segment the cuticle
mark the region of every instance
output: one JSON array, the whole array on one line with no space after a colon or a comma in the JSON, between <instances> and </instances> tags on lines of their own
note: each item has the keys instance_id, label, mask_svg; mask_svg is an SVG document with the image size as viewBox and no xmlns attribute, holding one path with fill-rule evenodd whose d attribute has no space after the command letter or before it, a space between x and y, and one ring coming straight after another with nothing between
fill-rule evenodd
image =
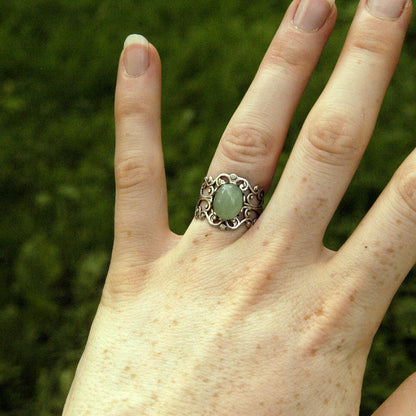
<instances>
[{"instance_id":1,"label":"cuticle","mask_svg":"<svg viewBox=\"0 0 416 416\"><path fill-rule=\"evenodd\" d=\"M365 4L365 8L369 14L378 19L389 22L394 22L400 19L404 13L407 8L412 7L412 0L407 0L403 6L399 16L395 17L396 18L391 18L384 16L380 16L371 11L370 7L369 6L369 0L366 0Z\"/></svg>"}]
</instances>

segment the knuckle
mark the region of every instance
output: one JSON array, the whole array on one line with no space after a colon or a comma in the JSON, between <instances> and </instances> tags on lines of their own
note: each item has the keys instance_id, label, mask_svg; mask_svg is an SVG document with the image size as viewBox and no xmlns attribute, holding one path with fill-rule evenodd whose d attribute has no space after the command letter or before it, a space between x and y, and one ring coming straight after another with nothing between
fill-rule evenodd
<instances>
[{"instance_id":1,"label":"knuckle","mask_svg":"<svg viewBox=\"0 0 416 416\"><path fill-rule=\"evenodd\" d=\"M405 202L406 206L406 212L409 209L414 220L416 220L416 164L410 164L399 169L397 176L397 189L401 199Z\"/></svg>"},{"instance_id":2,"label":"knuckle","mask_svg":"<svg viewBox=\"0 0 416 416\"><path fill-rule=\"evenodd\" d=\"M124 99L119 101L116 106L115 111L115 117L116 123L120 122L126 119L136 119L140 122L152 121L155 117L154 105L146 100L139 100L133 97L125 97Z\"/></svg>"},{"instance_id":3,"label":"knuckle","mask_svg":"<svg viewBox=\"0 0 416 416\"><path fill-rule=\"evenodd\" d=\"M141 156L134 156L115 162L115 175L116 185L118 189L123 190L121 189L127 190L141 185L146 182L152 182L156 174L156 170L155 165L146 160L145 162Z\"/></svg>"},{"instance_id":4,"label":"knuckle","mask_svg":"<svg viewBox=\"0 0 416 416\"><path fill-rule=\"evenodd\" d=\"M114 274L109 273L104 286L101 299L101 305L105 306L111 309L117 309L126 305L137 297L137 294L141 292L148 278L148 274L147 267L143 267L131 264L124 264L120 268L120 273Z\"/></svg>"},{"instance_id":5,"label":"knuckle","mask_svg":"<svg viewBox=\"0 0 416 416\"><path fill-rule=\"evenodd\" d=\"M306 62L309 62L312 54L311 48L307 48L305 42L300 41L295 36L290 39L278 39L274 42L273 42L264 59L263 63L265 66L289 68L293 69L300 66L304 66Z\"/></svg>"},{"instance_id":6,"label":"knuckle","mask_svg":"<svg viewBox=\"0 0 416 416\"><path fill-rule=\"evenodd\" d=\"M328 114L324 117L320 117L311 124L306 133L306 144L309 148L308 153L310 156L318 161L333 165L342 165L353 160L361 148L359 134L360 128L352 123L344 114Z\"/></svg>"},{"instance_id":7,"label":"knuckle","mask_svg":"<svg viewBox=\"0 0 416 416\"><path fill-rule=\"evenodd\" d=\"M385 56L391 54L392 46L388 36L385 36L386 32L381 32L379 28L369 25L363 29L359 34L352 39L351 44L351 49L361 54L369 54L379 56L377 55Z\"/></svg>"},{"instance_id":8,"label":"knuckle","mask_svg":"<svg viewBox=\"0 0 416 416\"><path fill-rule=\"evenodd\" d=\"M261 128L256 126L243 123L235 124L227 130L221 142L221 150L223 155L228 159L234 162L241 163L258 163L259 159L263 158L270 154L273 139L271 132L267 131L267 128Z\"/></svg>"}]
</instances>

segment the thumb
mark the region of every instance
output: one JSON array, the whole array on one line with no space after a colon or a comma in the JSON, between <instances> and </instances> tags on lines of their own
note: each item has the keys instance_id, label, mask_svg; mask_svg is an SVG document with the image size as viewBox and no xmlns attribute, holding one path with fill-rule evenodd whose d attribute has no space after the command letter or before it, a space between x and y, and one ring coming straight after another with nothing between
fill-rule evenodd
<instances>
[{"instance_id":1,"label":"thumb","mask_svg":"<svg viewBox=\"0 0 416 416\"><path fill-rule=\"evenodd\" d=\"M372 416L416 416L416 373L414 373L403 382L398 388L377 410Z\"/></svg>"}]
</instances>

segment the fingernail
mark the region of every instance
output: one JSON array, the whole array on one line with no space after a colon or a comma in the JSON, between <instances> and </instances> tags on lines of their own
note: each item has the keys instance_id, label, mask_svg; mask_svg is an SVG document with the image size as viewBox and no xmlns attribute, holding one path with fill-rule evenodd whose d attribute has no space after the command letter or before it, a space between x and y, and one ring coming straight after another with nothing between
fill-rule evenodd
<instances>
[{"instance_id":1,"label":"fingernail","mask_svg":"<svg viewBox=\"0 0 416 416\"><path fill-rule=\"evenodd\" d=\"M367 5L368 8L371 13L378 17L391 19L395 19L399 18L402 13L405 6L407 0L368 0Z\"/></svg>"},{"instance_id":2,"label":"fingernail","mask_svg":"<svg viewBox=\"0 0 416 416\"><path fill-rule=\"evenodd\" d=\"M335 0L301 0L296 12L294 18L293 22L295 26L304 31L311 32L319 30L323 25L330 14Z\"/></svg>"},{"instance_id":3,"label":"fingernail","mask_svg":"<svg viewBox=\"0 0 416 416\"><path fill-rule=\"evenodd\" d=\"M149 65L149 55L148 46L149 44L146 38L142 35L132 34L127 37L124 43L124 64L125 70L129 76L137 77L143 74L147 69Z\"/></svg>"}]
</instances>

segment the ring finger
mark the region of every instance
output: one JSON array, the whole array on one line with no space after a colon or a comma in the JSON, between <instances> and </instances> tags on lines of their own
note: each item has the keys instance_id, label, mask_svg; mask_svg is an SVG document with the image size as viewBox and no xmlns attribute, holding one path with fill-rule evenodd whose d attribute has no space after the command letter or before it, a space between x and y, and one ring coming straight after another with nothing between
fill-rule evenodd
<instances>
[{"instance_id":1,"label":"ring finger","mask_svg":"<svg viewBox=\"0 0 416 416\"><path fill-rule=\"evenodd\" d=\"M261 64L257 75L226 129L222 137L207 174L215 178L221 173L234 173L245 178L253 185L258 185L267 190L271 183L279 156L292 118L298 103L335 23L336 13L335 5L330 0L295 0L289 8ZM194 222L193 228L201 225Z\"/></svg>"}]
</instances>

